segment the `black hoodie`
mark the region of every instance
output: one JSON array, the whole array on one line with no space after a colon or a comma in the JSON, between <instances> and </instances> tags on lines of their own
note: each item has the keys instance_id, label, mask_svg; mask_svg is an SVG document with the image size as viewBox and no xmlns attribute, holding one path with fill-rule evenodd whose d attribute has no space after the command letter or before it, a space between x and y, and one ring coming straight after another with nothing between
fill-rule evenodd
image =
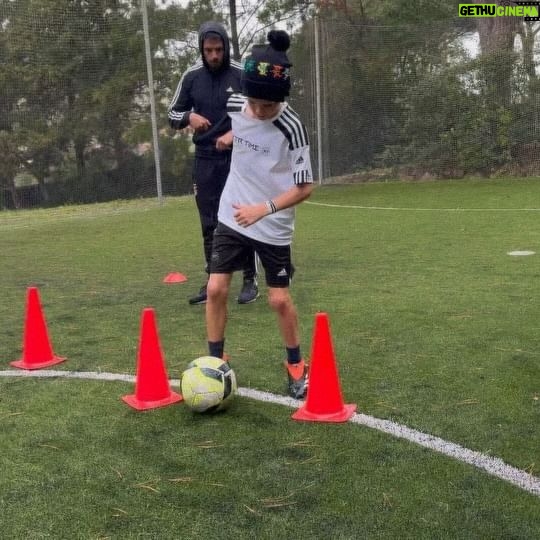
<instances>
[{"instance_id":1,"label":"black hoodie","mask_svg":"<svg viewBox=\"0 0 540 540\"><path fill-rule=\"evenodd\" d=\"M240 92L242 67L240 63L230 59L230 44L225 28L218 22L207 22L202 25L199 32L199 47L201 54L201 59L184 73L179 83L168 110L168 117L170 126L175 129L182 129L188 126L190 113L194 112L203 116L209 120L211 125L207 131L194 134L193 141L196 146L196 156L205 157L223 156L223 151L218 151L215 147L216 139L231 129L231 123L226 111L227 100L232 93ZM208 33L217 34L221 37L224 45L224 59L221 68L215 71L210 70L205 61L203 51L203 43Z\"/></svg>"}]
</instances>

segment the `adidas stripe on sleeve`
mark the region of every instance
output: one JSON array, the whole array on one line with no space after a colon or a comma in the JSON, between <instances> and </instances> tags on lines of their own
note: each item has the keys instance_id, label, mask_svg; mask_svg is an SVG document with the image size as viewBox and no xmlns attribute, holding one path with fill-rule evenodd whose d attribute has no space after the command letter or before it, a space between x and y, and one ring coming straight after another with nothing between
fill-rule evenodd
<instances>
[{"instance_id":1,"label":"adidas stripe on sleeve","mask_svg":"<svg viewBox=\"0 0 540 540\"><path fill-rule=\"evenodd\" d=\"M286 107L281 115L274 123L286 138L289 144L289 149L291 153L291 164L294 184L297 185L313 182L310 154L309 142L306 128L300 119L297 113L289 107Z\"/></svg>"}]
</instances>

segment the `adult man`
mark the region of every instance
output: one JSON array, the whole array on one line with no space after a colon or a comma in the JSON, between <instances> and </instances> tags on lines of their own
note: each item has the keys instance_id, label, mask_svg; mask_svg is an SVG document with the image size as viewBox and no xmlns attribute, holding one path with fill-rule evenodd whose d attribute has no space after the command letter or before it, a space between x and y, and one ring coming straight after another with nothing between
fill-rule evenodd
<instances>
[{"instance_id":1,"label":"adult man","mask_svg":"<svg viewBox=\"0 0 540 540\"><path fill-rule=\"evenodd\" d=\"M229 171L232 145L231 122L226 110L227 101L230 95L240 90L240 82L242 70L240 63L230 58L230 44L225 28L217 22L205 22L199 30L199 46L202 58L183 74L170 105L168 114L169 122L172 128L179 130L189 127L194 130L193 140L196 149L193 176L195 198L200 218L203 240L203 246L206 265L205 270L208 274L212 247L213 234L216 227L219 202ZM254 252L244 267L244 276L242 288L238 298L238 303L245 304L255 301L258 296L255 257ZM196 295L189 299L191 305L207 303L206 283Z\"/></svg>"}]
</instances>

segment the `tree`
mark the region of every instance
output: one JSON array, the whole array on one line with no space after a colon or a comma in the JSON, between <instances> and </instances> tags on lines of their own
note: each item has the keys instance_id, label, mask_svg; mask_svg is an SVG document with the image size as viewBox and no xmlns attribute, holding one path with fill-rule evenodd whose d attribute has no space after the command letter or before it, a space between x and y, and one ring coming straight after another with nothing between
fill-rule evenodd
<instances>
[{"instance_id":1,"label":"tree","mask_svg":"<svg viewBox=\"0 0 540 540\"><path fill-rule=\"evenodd\" d=\"M239 60L255 41L264 41L266 30L277 25L286 27L290 30L297 28L300 24L315 7L316 2L312 0L271 0L266 2L248 1L241 2L241 10L238 9L238 4L236 0L228 0L226 10L221 2L216 1L216 11L222 10L227 18L231 31L231 44L234 58Z\"/></svg>"},{"instance_id":2,"label":"tree","mask_svg":"<svg viewBox=\"0 0 540 540\"><path fill-rule=\"evenodd\" d=\"M19 0L11 4L2 29L0 45L6 52L5 74L0 72L3 79L9 78L4 90L10 110L9 118L1 114L6 129L17 132L21 149L19 166L35 172L43 191L45 178L62 163L74 162L78 187L87 180L87 164L92 161L108 162L108 168L123 169L132 157L124 136L130 126L140 120L148 105L145 100L146 74L143 39L137 0L55 0Z\"/></svg>"},{"instance_id":3,"label":"tree","mask_svg":"<svg viewBox=\"0 0 540 540\"><path fill-rule=\"evenodd\" d=\"M540 23L527 22L523 21L518 27L517 32L520 36L522 48L523 62L524 68L529 80L530 84L534 86L538 79L538 75L536 71L535 48L537 37L540 31Z\"/></svg>"},{"instance_id":4,"label":"tree","mask_svg":"<svg viewBox=\"0 0 540 540\"><path fill-rule=\"evenodd\" d=\"M0 154L2 157L2 167L0 167L0 188L9 192L11 196L13 205L15 208L19 208L20 204L15 185L15 179L19 166L19 159L16 141L12 135L6 131L0 130Z\"/></svg>"},{"instance_id":5,"label":"tree","mask_svg":"<svg viewBox=\"0 0 540 540\"><path fill-rule=\"evenodd\" d=\"M410 111L409 94L424 78L442 71L456 55L457 43L466 30L464 23L455 20L458 12L458 2L431 1L411 2L403 0L349 0L342 10L335 9L333 2L319 10L321 39L324 102L326 106L322 116L325 122L322 131L325 147L330 158L326 159L332 174L346 174L360 169L396 163L407 144L404 139L413 125L407 122Z\"/></svg>"},{"instance_id":6,"label":"tree","mask_svg":"<svg viewBox=\"0 0 540 540\"><path fill-rule=\"evenodd\" d=\"M483 74L486 86L486 91L494 105L505 107L510 106L512 72L516 59L516 54L514 50L514 41L519 29L521 21L518 17L508 17L498 16L496 17L482 17L475 19L479 38L481 55L484 61ZM503 0L496 3L500 5L507 5ZM484 3L481 0L474 0L476 4Z\"/></svg>"}]
</instances>

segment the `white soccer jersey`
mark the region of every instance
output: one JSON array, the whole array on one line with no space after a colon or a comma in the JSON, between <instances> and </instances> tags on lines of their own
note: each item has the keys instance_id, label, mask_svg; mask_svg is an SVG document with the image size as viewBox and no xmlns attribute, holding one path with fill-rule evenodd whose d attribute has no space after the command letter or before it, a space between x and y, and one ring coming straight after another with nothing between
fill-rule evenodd
<instances>
[{"instance_id":1,"label":"white soccer jersey","mask_svg":"<svg viewBox=\"0 0 540 540\"><path fill-rule=\"evenodd\" d=\"M309 145L306 129L296 113L285 102L274 119L261 120L250 117L246 112L247 98L236 93L228 100L228 112L232 120L232 129L234 137L231 167L227 181L220 200L218 219L222 223L246 236L262 242L277 245L290 245L293 236L295 208L291 207L266 216L253 225L245 228L238 225L235 220L233 204L249 205L263 203L290 189L294 185L313 182Z\"/></svg>"}]
</instances>

